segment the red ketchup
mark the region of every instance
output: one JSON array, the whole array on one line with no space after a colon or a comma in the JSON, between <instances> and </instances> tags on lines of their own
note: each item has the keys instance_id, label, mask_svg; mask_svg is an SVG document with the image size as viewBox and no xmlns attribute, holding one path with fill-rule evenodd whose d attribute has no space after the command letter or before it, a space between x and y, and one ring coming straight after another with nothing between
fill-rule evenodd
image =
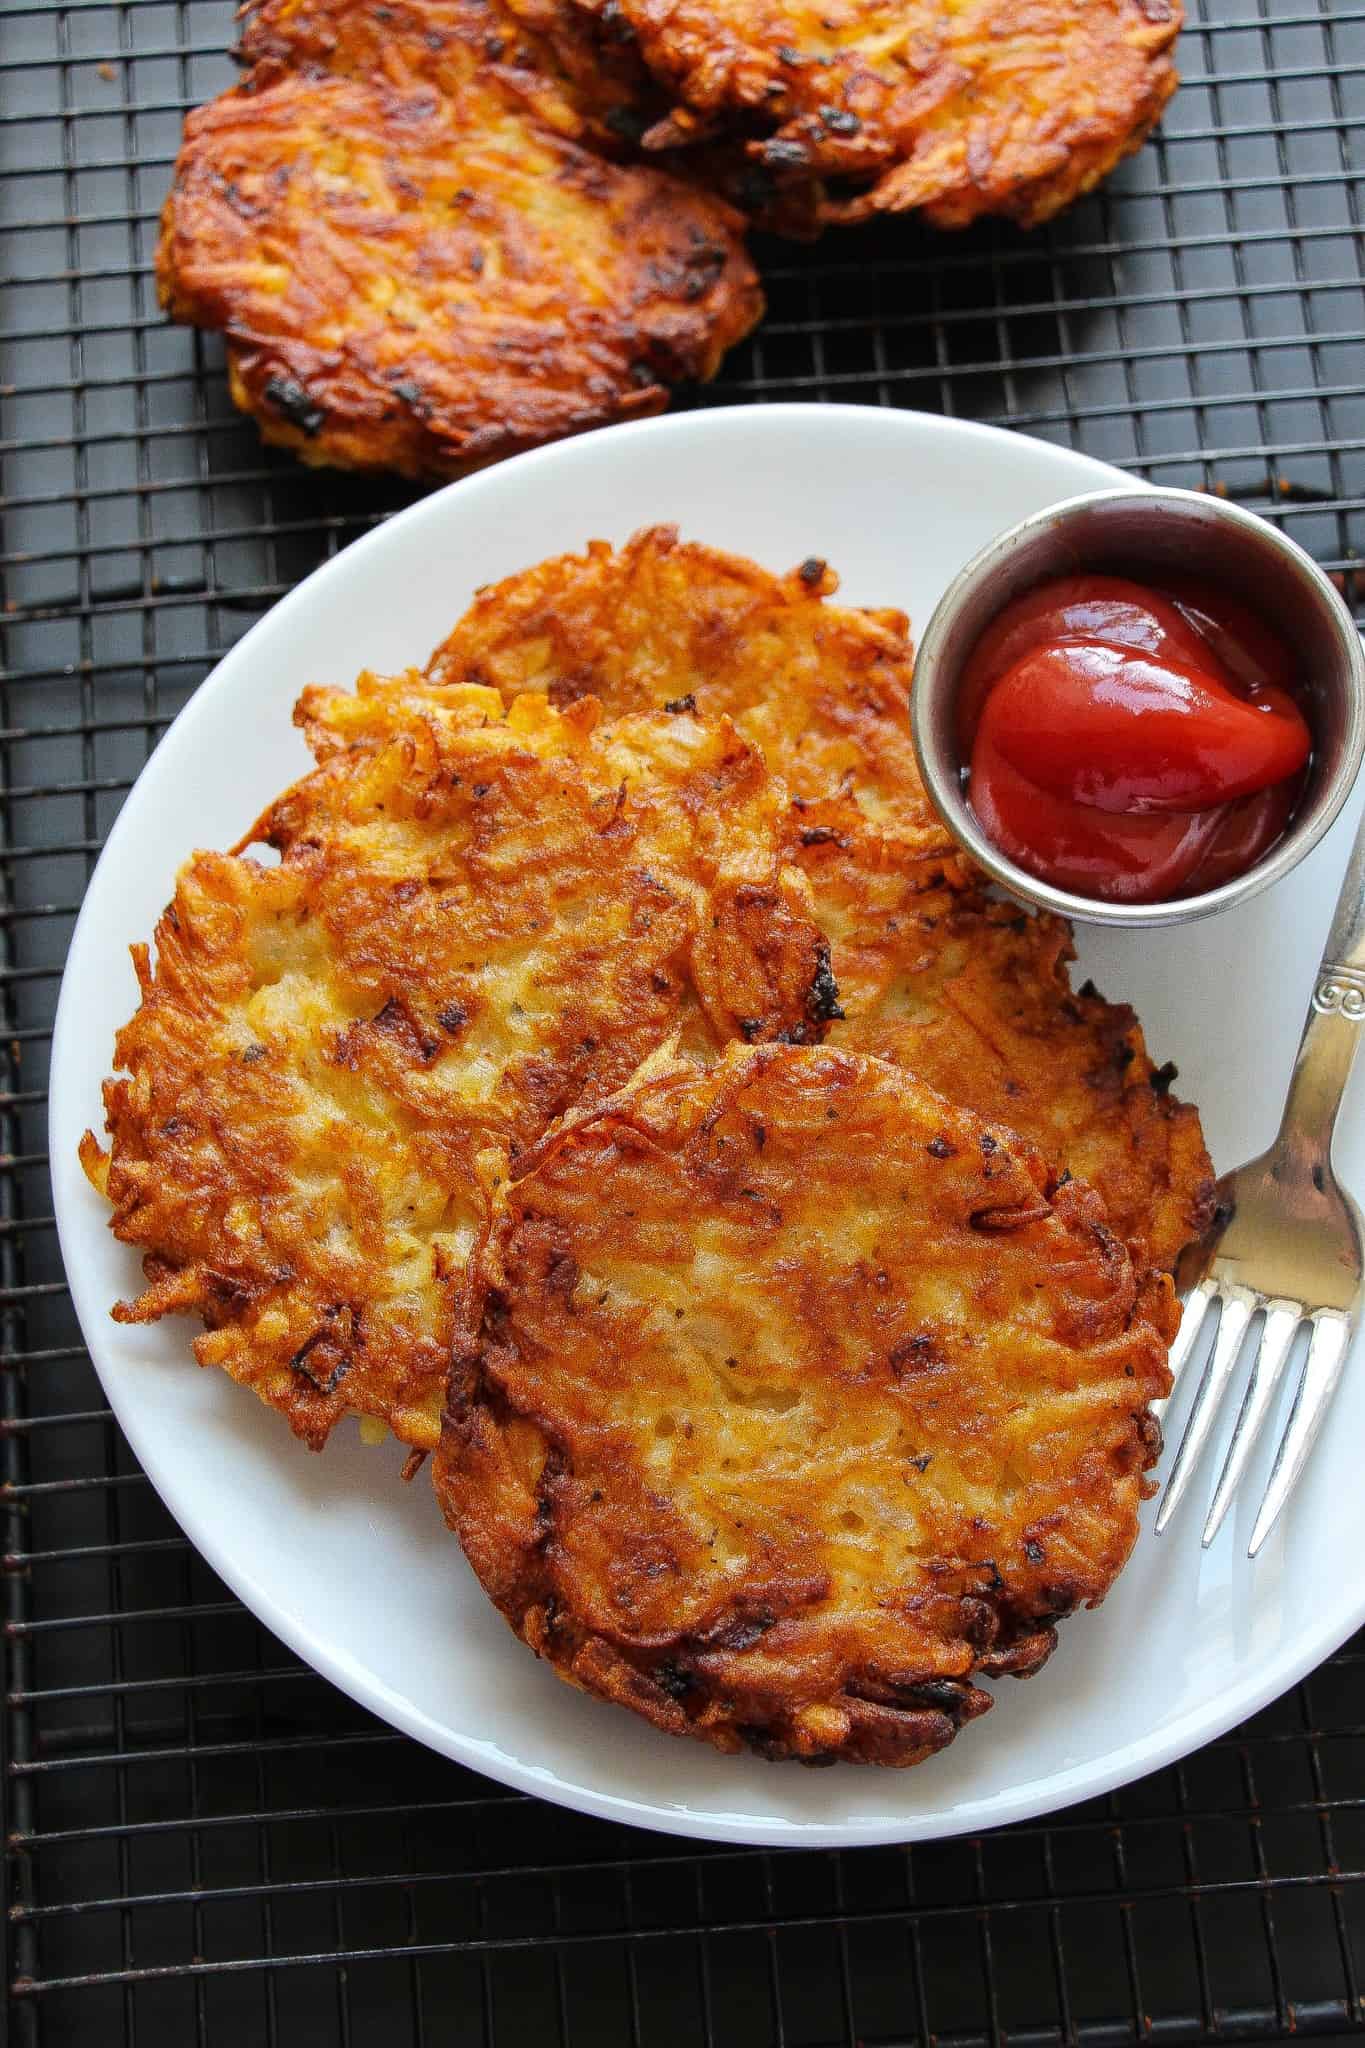
<instances>
[{"instance_id":1,"label":"red ketchup","mask_svg":"<svg viewBox=\"0 0 1365 2048\"><path fill-rule=\"evenodd\" d=\"M970 803L989 838L1018 866L1061 888L1105 901L1143 903L1203 893L1247 871L1280 839L1303 793L1313 742L1297 698L1301 685L1288 650L1253 611L1228 593L1182 576L1166 576L1158 588L1110 575L1078 575L1046 583L1008 605L982 636L966 665L959 694L957 734Z\"/></svg>"}]
</instances>

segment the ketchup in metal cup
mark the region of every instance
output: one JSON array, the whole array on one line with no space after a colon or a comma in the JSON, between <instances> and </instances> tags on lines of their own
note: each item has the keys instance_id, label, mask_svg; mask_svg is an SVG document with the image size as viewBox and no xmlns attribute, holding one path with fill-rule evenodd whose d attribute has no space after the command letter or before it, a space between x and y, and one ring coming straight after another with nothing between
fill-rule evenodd
<instances>
[{"instance_id":1,"label":"ketchup in metal cup","mask_svg":"<svg viewBox=\"0 0 1365 2048\"><path fill-rule=\"evenodd\" d=\"M1113 902L1146 903L1206 892L1248 870L1280 839L1304 793L1312 736L1296 698L1302 685L1288 649L1251 608L1229 593L1182 576L1165 576L1159 586L1096 573L1053 580L1016 599L988 627L966 663L958 698L957 735L971 805L987 835L1018 867L1071 892Z\"/></svg>"}]
</instances>

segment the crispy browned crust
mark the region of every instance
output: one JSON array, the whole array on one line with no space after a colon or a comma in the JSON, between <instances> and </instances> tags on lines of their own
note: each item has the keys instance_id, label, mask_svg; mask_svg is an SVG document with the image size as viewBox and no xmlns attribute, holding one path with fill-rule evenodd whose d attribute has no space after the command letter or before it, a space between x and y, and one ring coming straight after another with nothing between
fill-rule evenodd
<instances>
[{"instance_id":1,"label":"crispy browned crust","mask_svg":"<svg viewBox=\"0 0 1365 2048\"><path fill-rule=\"evenodd\" d=\"M542 691L559 706L595 695L609 715L690 703L702 717L730 716L799 800L822 798L845 790L906 857L949 856L954 844L923 792L908 729L912 655L907 618L897 610L850 609L828 602L839 583L825 562L813 558L781 577L741 557L679 540L675 527L645 529L621 549L593 541L583 554L552 558L483 591L431 660L430 673L439 680L489 683L509 701L520 691Z\"/></svg>"},{"instance_id":2,"label":"crispy browned crust","mask_svg":"<svg viewBox=\"0 0 1365 2048\"><path fill-rule=\"evenodd\" d=\"M716 1069L657 1074L549 1136L517 1173L471 1266L470 1338L456 1369L435 1472L438 1495L483 1585L521 1637L571 1683L630 1708L664 1731L770 1757L914 1764L990 1705L979 1677L1036 1671L1053 1649L1058 1618L1102 1599L1135 1542L1145 1474L1160 1443L1148 1403L1169 1391L1166 1350L1177 1316L1168 1278L1138 1279L1091 1189L1053 1183L1041 1161L889 1065L832 1050L730 1048Z\"/></svg>"},{"instance_id":3,"label":"crispy browned crust","mask_svg":"<svg viewBox=\"0 0 1365 2048\"><path fill-rule=\"evenodd\" d=\"M486 78L545 127L614 158L637 156L646 134L658 134L669 110L669 94L644 64L632 31L616 17L602 18L571 0L508 0L481 48ZM428 84L449 96L461 93L470 72L469 0L263 0L247 11L238 57L245 65L256 65L260 83L283 68L305 67L369 81L386 77L406 89ZM709 136L700 122L687 132L685 149L651 152L656 166L689 184L714 193L757 225L800 239L812 239L820 232L823 195L817 180L776 176L748 153L740 137Z\"/></svg>"},{"instance_id":4,"label":"crispy browned crust","mask_svg":"<svg viewBox=\"0 0 1365 2048\"><path fill-rule=\"evenodd\" d=\"M726 1036L819 1038L834 1005L826 947L808 915L803 881L778 861L781 796L734 729L665 716L624 721L601 734L590 706L562 715L535 698L506 715L491 691L431 689L417 677L361 680L357 693L309 690L299 709L321 767L273 803L248 837L280 852L273 868L245 854L197 854L182 871L150 955L135 951L143 1001L116 1041L117 1076L105 1085L110 1153L87 1134L83 1162L112 1203L115 1234L145 1251L146 1292L117 1317L144 1322L176 1310L204 1318L196 1356L249 1384L315 1447L346 1412L379 1419L416 1448L434 1444L463 1261L506 1161L574 1103L613 1091L670 1035L708 1056Z\"/></svg>"},{"instance_id":5,"label":"crispy browned crust","mask_svg":"<svg viewBox=\"0 0 1365 2048\"><path fill-rule=\"evenodd\" d=\"M948 886L930 864L912 868L844 802L804 807L793 832L792 855L811 880L818 916L829 937L843 1014L831 1042L896 1061L933 1087L1011 1130L1100 1191L1110 1223L1139 1260L1172 1270L1181 1250L1211 1219L1215 1181L1196 1110L1170 1093L1174 1067L1154 1068L1134 1010L1107 1002L1089 985L1074 993L1067 970L1075 950L1065 921L992 900L975 887Z\"/></svg>"},{"instance_id":6,"label":"crispy browned crust","mask_svg":"<svg viewBox=\"0 0 1365 2048\"><path fill-rule=\"evenodd\" d=\"M1183 18L1178 0L878 0L675 0L586 0L597 12L611 6L632 25L647 63L672 85L684 104L677 119L659 125L654 140L672 146L702 117L743 119L763 131L751 146L759 161L778 171L849 178L864 190L827 206L828 217L848 220L881 210L922 209L937 226L958 227L983 214L1004 214L1030 226L1046 219L1102 178L1147 135L1178 81L1170 53Z\"/></svg>"},{"instance_id":7,"label":"crispy browned crust","mask_svg":"<svg viewBox=\"0 0 1365 2048\"><path fill-rule=\"evenodd\" d=\"M713 375L725 351L759 319L763 303L733 209L651 166L614 164L579 141L601 114L562 73L542 72L517 20L494 0L413 0L394 10L332 5L262 7L248 24L246 49L258 59L243 85L189 116L156 256L160 300L174 317L226 333L232 394L265 435L313 463L440 478L587 428L662 410L672 383Z\"/></svg>"},{"instance_id":8,"label":"crispy browned crust","mask_svg":"<svg viewBox=\"0 0 1365 2048\"><path fill-rule=\"evenodd\" d=\"M471 8L470 0L259 0L244 7L237 59L263 84L283 70L328 73L368 82L386 79L403 91L427 87L455 100L475 79L507 103L527 108L539 123L570 139L611 146L637 125L631 109L659 91L632 43L608 36L593 17L567 0L514 0Z\"/></svg>"}]
</instances>

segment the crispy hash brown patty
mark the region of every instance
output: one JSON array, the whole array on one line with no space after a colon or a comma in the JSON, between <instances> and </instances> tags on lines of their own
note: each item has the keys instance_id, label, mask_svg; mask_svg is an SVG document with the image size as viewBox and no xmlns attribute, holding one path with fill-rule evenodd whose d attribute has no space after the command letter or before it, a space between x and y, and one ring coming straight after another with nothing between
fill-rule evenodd
<instances>
[{"instance_id":1,"label":"crispy hash brown patty","mask_svg":"<svg viewBox=\"0 0 1365 2048\"><path fill-rule=\"evenodd\" d=\"M729 1036L819 1038L837 1003L801 877L779 864L779 796L755 752L729 727L661 715L598 730L594 706L561 714L534 697L506 712L492 691L432 689L416 675L306 693L298 713L321 765L276 802L246 837L280 853L273 868L245 854L196 854L156 932L156 958L135 948L142 1003L115 1043L119 1075L105 1085L110 1151L86 1134L85 1169L112 1202L115 1234L145 1251L146 1292L114 1314L139 1323L179 1310L204 1318L195 1355L252 1386L315 1448L347 1411L378 1419L418 1449L435 1443L462 1265L499 1173L564 1110L617 1088L664 1039L708 1054Z\"/></svg>"},{"instance_id":2,"label":"crispy hash brown patty","mask_svg":"<svg viewBox=\"0 0 1365 2048\"><path fill-rule=\"evenodd\" d=\"M1099 181L1147 135L1178 81L1170 53L1182 20L1178 0L817 0L587 0L598 15L615 11L634 29L643 57L685 103L650 138L664 147L718 120L740 120L761 131L750 147L759 162L779 173L806 178L813 172L852 181L855 196L827 203L826 218L854 221L876 211L921 208L938 227L959 227L984 214L1005 214L1028 226L1042 222Z\"/></svg>"},{"instance_id":3,"label":"crispy hash brown patty","mask_svg":"<svg viewBox=\"0 0 1365 2048\"><path fill-rule=\"evenodd\" d=\"M1133 1546L1146 1473L1160 1445L1148 1403L1166 1393L1175 1304L1167 1277L1137 1274L1089 1188L1055 1184L1041 1160L888 1064L822 1049L731 1048L708 1074L686 1066L633 1083L611 1103L572 1118L523 1161L471 1266L468 1349L458 1358L434 1477L443 1506L485 1588L521 1637L573 1684L629 1707L663 1730L773 1757L914 1764L990 1705L977 1677L1035 1672L1053 1649L1058 1618L1102 1599Z\"/></svg>"},{"instance_id":4,"label":"crispy hash brown patty","mask_svg":"<svg viewBox=\"0 0 1365 2048\"><path fill-rule=\"evenodd\" d=\"M725 351L759 319L763 301L731 208L651 166L614 164L576 140L587 119L521 47L519 23L491 0L446 0L399 9L386 39L377 32L378 8L361 8L351 41L337 31L338 8L272 8L248 30L247 48L266 52L242 85L189 115L156 255L160 302L177 319L226 333L231 394L264 433L308 462L439 478L590 427L662 411L672 383L713 375Z\"/></svg>"},{"instance_id":5,"label":"crispy hash brown patty","mask_svg":"<svg viewBox=\"0 0 1365 2048\"><path fill-rule=\"evenodd\" d=\"M923 792L909 734L909 692L913 658L906 616L897 610L850 609L828 602L839 584L824 562L813 558L782 577L741 557L679 540L675 527L644 529L620 550L594 541L583 554L559 556L484 589L430 661L434 679L488 683L509 701L522 691L542 691L558 706L595 695L609 717L681 704L708 718L728 714L800 801L849 792L858 806L909 857L949 856L954 844Z\"/></svg>"},{"instance_id":6,"label":"crispy hash brown patty","mask_svg":"<svg viewBox=\"0 0 1365 2048\"><path fill-rule=\"evenodd\" d=\"M582 554L555 558L484 590L431 660L434 678L490 684L508 700L538 690L559 706L595 695L609 717L670 704L732 718L794 794L787 827L790 858L810 879L817 919L829 937L842 1017L833 1021L832 1043L894 1059L946 1094L1021 1135L1103 1193L1112 1226L1142 1257L1166 1268L1210 1220L1213 1176L1196 1112L1170 1095L1170 1072L1154 1069L1133 1011L1069 987L1070 936L1064 924L993 903L980 892L923 791L908 734L912 651L903 613L853 610L828 602L837 579L816 559L783 578L732 555L679 541L674 528L646 529L620 550L596 541Z\"/></svg>"},{"instance_id":7,"label":"crispy hash brown patty","mask_svg":"<svg viewBox=\"0 0 1365 2048\"><path fill-rule=\"evenodd\" d=\"M1075 950L1065 921L990 898L978 887L951 886L932 866L909 867L846 803L807 807L792 835L792 857L809 877L840 991L841 1017L831 1028L831 1044L893 1060L920 1080L1022 1138L1101 1193L1108 1222L1141 1262L1173 1270L1180 1251L1211 1222L1215 1182L1197 1111L1171 1094L1174 1067L1155 1069L1133 1009L1105 1001L1090 983L1073 992L1068 971Z\"/></svg>"}]
</instances>

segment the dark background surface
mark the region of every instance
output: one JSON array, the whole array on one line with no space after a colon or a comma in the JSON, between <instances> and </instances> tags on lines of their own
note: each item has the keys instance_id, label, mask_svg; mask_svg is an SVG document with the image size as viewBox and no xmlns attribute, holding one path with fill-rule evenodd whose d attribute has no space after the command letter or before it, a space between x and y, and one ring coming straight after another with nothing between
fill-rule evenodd
<instances>
[{"instance_id":1,"label":"dark background surface","mask_svg":"<svg viewBox=\"0 0 1365 2048\"><path fill-rule=\"evenodd\" d=\"M16 2041L333 2048L333 2044L765 2044L1161 2042L1349 2034L1365 2026L1365 1647L1349 1648L1275 1707L1183 1765L1041 1825L929 1847L783 1855L705 1848L604 1825L515 1796L396 1737L299 1665L226 1595L159 1506L106 1413L61 1280L46 1171L44 1096L50 1022L71 923L95 855L146 753L216 659L284 589L402 500L400 493L268 458L226 399L219 346L161 322L150 275L155 223L185 109L227 83L232 7L217 0L38 7L0 0L0 191L8 287L0 331L4 600L0 723L0 1059L0 1372L5 1525L8 1980ZM1365 133L1365 6L1329 0L1209 0L1182 43L1183 86L1157 143L1050 230L938 237L902 221L805 249L763 248L772 312L701 402L843 399L1005 421L1161 481L1223 489L1271 516L1348 582L1365 538L1365 281L1359 232Z\"/></svg>"}]
</instances>

